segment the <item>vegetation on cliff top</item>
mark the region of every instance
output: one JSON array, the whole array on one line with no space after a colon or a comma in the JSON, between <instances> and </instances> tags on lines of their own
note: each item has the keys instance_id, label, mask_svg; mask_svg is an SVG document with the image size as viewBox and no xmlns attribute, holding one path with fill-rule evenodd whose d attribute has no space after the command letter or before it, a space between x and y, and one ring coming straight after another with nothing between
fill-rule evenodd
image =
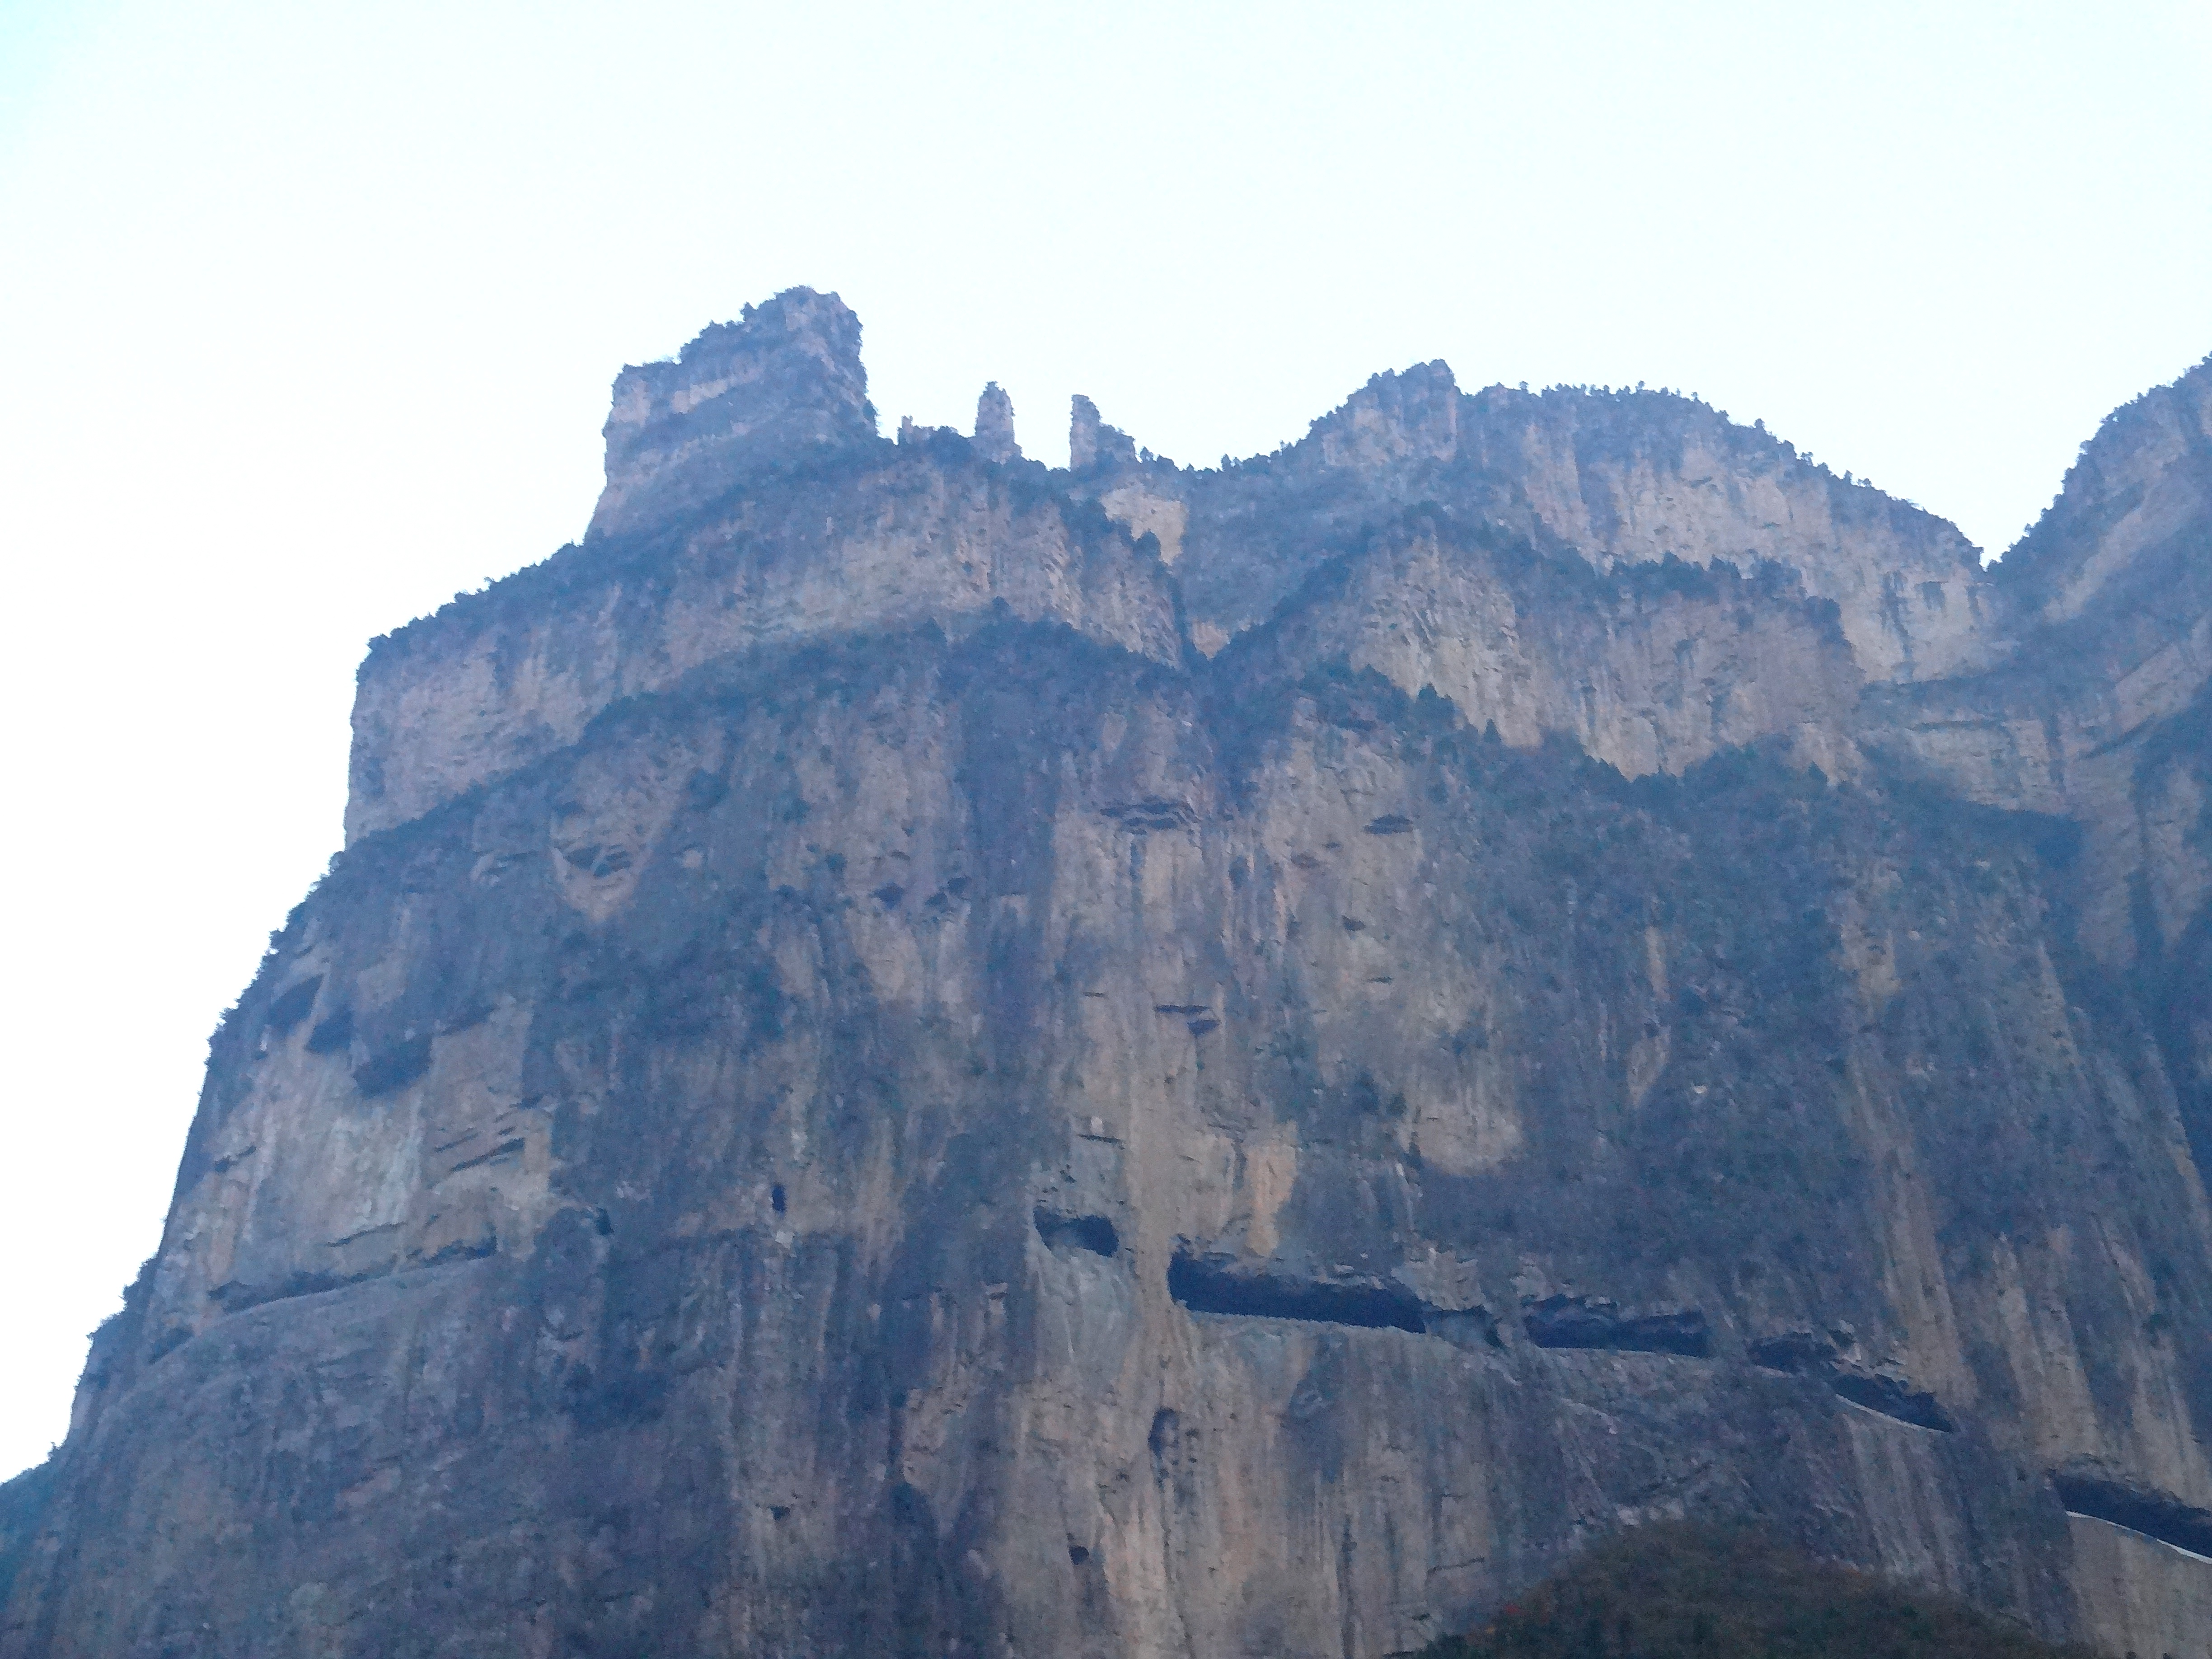
<instances>
[{"instance_id":1,"label":"vegetation on cliff top","mask_svg":"<svg viewBox=\"0 0 2212 1659\"><path fill-rule=\"evenodd\" d=\"M1561 1574L1506 1607L1491 1623L1465 1636L1443 1638L1422 1651L1421 1659L2087 1659L2087 1648L2055 1646L1986 1614L1838 1565L1814 1561L1753 1533L1676 1524L1642 1527L1592 1550Z\"/></svg>"}]
</instances>

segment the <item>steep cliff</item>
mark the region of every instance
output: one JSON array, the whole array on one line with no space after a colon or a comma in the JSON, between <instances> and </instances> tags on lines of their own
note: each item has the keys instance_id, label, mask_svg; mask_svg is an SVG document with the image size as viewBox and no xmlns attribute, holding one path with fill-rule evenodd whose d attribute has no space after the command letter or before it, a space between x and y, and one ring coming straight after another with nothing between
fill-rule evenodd
<instances>
[{"instance_id":1,"label":"steep cliff","mask_svg":"<svg viewBox=\"0 0 2212 1659\"><path fill-rule=\"evenodd\" d=\"M2126 983L2157 1033L2200 1161L2212 1158L2212 819L2205 810L2212 788L2212 359L2115 412L2086 446L2054 504L1991 574L2018 649L2004 668L1875 696L1862 712L1860 738L1898 769L1966 799L2063 818L2080 836L2074 882L2081 939L2116 983Z\"/></svg>"},{"instance_id":2,"label":"steep cliff","mask_svg":"<svg viewBox=\"0 0 2212 1659\"><path fill-rule=\"evenodd\" d=\"M2179 1653L2212 1614L2212 1228L2200 1170L2208 1089L2203 678L2175 667L2145 701L2144 664L2204 660L2203 370L2109 425L2019 563L1986 574L1958 533L1683 398L1456 389L1440 364L1378 379L1285 452L1205 472L1148 458L1079 398L1066 473L1022 459L1005 394L986 390L976 434L874 431L849 312L800 290L617 382L605 502L583 544L375 645L361 676L348 845L220 1030L161 1248L94 1346L68 1443L0 1497L0 1655L908 1652L1386 1655L1467 1626L1602 1534L1660 1516L1756 1519L1810 1547L2112 1647ZM2066 735L2143 708L2117 793ZM2106 927L2113 880L2144 917L2117 954ZM2133 581L2170 597L2148 624Z\"/></svg>"},{"instance_id":3,"label":"steep cliff","mask_svg":"<svg viewBox=\"0 0 2212 1659\"><path fill-rule=\"evenodd\" d=\"M1499 526L1543 550L1569 550L1601 571L1676 559L1701 566L1778 564L1796 573L1807 595L1832 602L1861 672L1870 679L1917 679L1981 663L1990 655L1986 587L1974 549L1946 522L1804 461L1788 446L1682 397L1660 392L1515 392L1501 386L1465 396L1441 362L1376 377L1295 446L1215 471L1194 471L1101 450L1078 468L1078 484L1132 523L1173 502L1187 556L1176 562L1199 643L1210 649L1267 617L1310 569L1395 507L1429 505Z\"/></svg>"}]
</instances>

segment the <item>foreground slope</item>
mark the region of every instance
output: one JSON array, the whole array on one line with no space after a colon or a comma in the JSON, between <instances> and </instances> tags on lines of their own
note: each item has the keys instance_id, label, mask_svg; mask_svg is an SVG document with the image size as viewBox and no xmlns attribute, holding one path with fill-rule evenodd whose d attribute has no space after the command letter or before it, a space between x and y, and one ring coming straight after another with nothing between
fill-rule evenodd
<instances>
[{"instance_id":1,"label":"foreground slope","mask_svg":"<svg viewBox=\"0 0 2212 1659\"><path fill-rule=\"evenodd\" d=\"M348 845L220 1031L161 1248L94 1346L67 1444L0 1499L0 1655L978 1651L1386 1654L1466 1626L1607 1532L1656 1517L1752 1517L1804 1545L2112 1648L2175 1651L2212 1616L2212 1225L2199 1169L2208 1050L2189 976L2204 940L2203 664L2182 649L2117 793L2016 763L2027 717L2090 729L2164 645L2129 635L2119 597L2145 556L2202 572L2209 516L2187 501L2204 404L2172 392L2197 440L2105 434L2030 560L1988 575L1955 532L1680 398L1457 392L1439 366L1379 380L1277 456L1202 473L1146 458L1079 399L1068 472L1021 459L1002 394L987 392L975 439L915 427L878 440L848 311L801 289L617 384L606 498L584 544L376 644L361 675ZM2120 477L2164 514L2157 536L2069 500ZM2116 935L2113 882L2154 895Z\"/></svg>"}]
</instances>

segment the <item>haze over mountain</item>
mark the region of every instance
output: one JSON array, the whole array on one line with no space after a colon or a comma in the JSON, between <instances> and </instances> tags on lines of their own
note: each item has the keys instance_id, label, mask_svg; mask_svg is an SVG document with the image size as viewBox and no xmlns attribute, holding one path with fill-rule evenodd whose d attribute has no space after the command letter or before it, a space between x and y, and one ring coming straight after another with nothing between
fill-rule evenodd
<instances>
[{"instance_id":1,"label":"haze over mountain","mask_svg":"<svg viewBox=\"0 0 2212 1659\"><path fill-rule=\"evenodd\" d=\"M1806 1547L2111 1649L2179 1652L2212 1621L2212 1225L2201 1170L2212 1148L2212 361L2114 414L2016 554L1989 570L1958 530L1678 394L1462 388L1441 362L1377 375L1279 451L1202 470L1162 461L1079 397L1064 470L1024 459L1020 412L991 384L969 434L908 422L880 436L850 309L799 288L617 380L600 502L582 542L375 642L359 675L345 853L293 915L218 1036L161 1246L94 1343L67 1443L0 1492L0 1654L878 1651L1397 1653L1469 1625L1605 1534L1656 1518L1752 1520Z\"/></svg>"}]
</instances>

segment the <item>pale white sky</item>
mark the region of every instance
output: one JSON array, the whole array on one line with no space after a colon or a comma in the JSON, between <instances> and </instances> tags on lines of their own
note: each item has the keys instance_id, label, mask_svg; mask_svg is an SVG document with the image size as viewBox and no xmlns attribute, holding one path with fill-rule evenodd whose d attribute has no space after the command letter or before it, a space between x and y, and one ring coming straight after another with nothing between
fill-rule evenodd
<instances>
[{"instance_id":1,"label":"pale white sky","mask_svg":"<svg viewBox=\"0 0 2212 1659\"><path fill-rule=\"evenodd\" d=\"M0 1093L0 1475L37 1459L62 1431L85 1335L155 1243L211 1026L338 840L351 676L367 639L580 534L599 483L599 428L613 374L795 282L840 291L860 314L878 410L965 427L987 378L1009 388L1030 453L1064 461L1066 398L1079 390L1152 449L1194 462L1273 447L1378 369L1443 356L1462 381L1646 383L1688 390L1955 520L1995 553L2039 510L2106 410L2212 351L2212 15L2204 5L591 5L0 3L0 862L13 892L0 1000L7 1064Z\"/></svg>"}]
</instances>

